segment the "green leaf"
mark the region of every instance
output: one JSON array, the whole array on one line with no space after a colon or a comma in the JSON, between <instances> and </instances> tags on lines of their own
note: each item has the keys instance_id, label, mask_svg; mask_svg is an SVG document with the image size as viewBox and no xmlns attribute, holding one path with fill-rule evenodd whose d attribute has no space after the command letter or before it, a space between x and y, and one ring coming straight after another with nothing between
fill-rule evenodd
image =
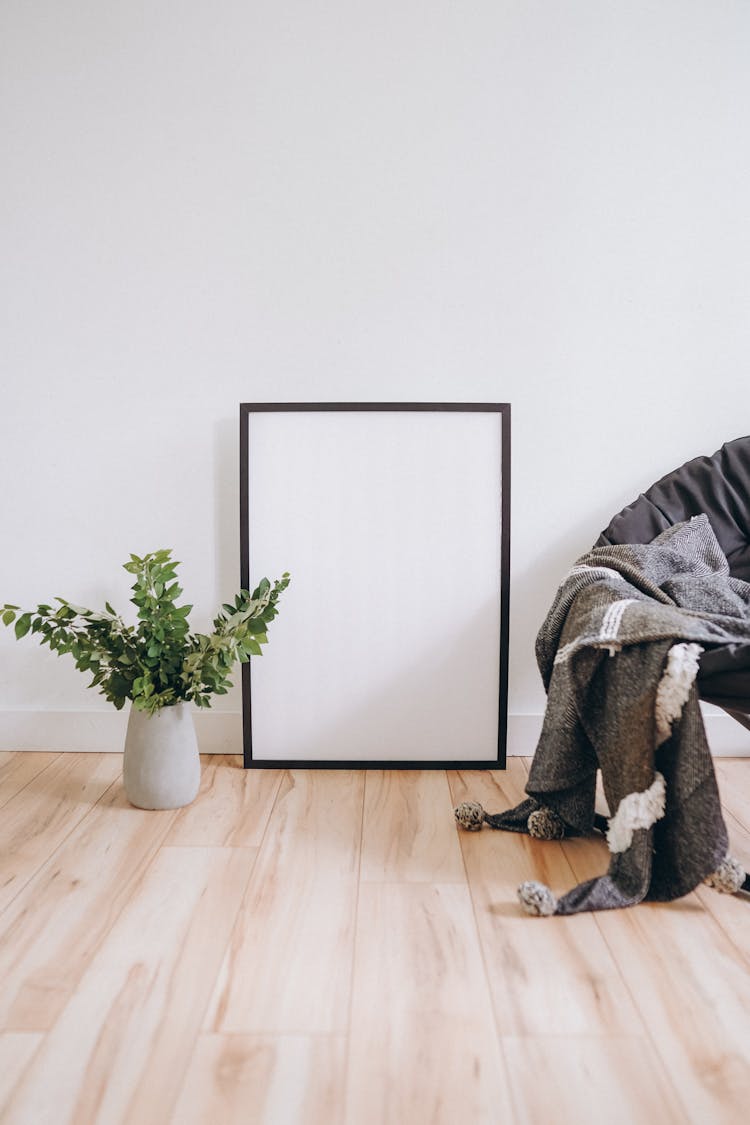
<instances>
[{"instance_id":1,"label":"green leaf","mask_svg":"<svg viewBox=\"0 0 750 1125\"><path fill-rule=\"evenodd\" d=\"M137 609L138 625L125 626L112 605L106 601L106 610L92 611L58 596L59 606L39 605L35 612L23 613L17 605L0 604L0 618L5 625L14 625L19 638L31 631L57 655L71 654L79 670L88 671L88 681L119 710L129 698L139 710L151 714L179 700L190 700L203 709L210 706L212 694L225 694L231 683L229 676L234 664L262 654L261 646L267 643L266 626L276 615L275 603L289 576L272 584L265 577L253 596L245 589L216 616L213 634L192 634L187 619L194 605L175 606L174 602L182 594L170 550L164 549L143 556L131 555L124 568L134 576L131 601Z\"/></svg>"},{"instance_id":2,"label":"green leaf","mask_svg":"<svg viewBox=\"0 0 750 1125\"><path fill-rule=\"evenodd\" d=\"M31 613L24 613L18 620L15 625L15 634L17 639L20 639L28 633L31 627Z\"/></svg>"},{"instance_id":3,"label":"green leaf","mask_svg":"<svg viewBox=\"0 0 750 1125\"><path fill-rule=\"evenodd\" d=\"M117 672L113 672L107 684L108 689L114 697L118 697L127 698L130 685L126 679Z\"/></svg>"},{"instance_id":4,"label":"green leaf","mask_svg":"<svg viewBox=\"0 0 750 1125\"><path fill-rule=\"evenodd\" d=\"M72 603L66 601L64 604L73 611L74 614L82 615L85 616L91 614L91 610L81 606L76 605Z\"/></svg>"}]
</instances>

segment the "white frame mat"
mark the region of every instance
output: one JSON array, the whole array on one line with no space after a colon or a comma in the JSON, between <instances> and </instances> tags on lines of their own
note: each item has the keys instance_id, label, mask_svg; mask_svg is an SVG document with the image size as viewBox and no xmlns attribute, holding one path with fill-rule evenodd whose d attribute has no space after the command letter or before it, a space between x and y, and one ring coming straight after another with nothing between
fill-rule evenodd
<instances>
[{"instance_id":1,"label":"white frame mat","mask_svg":"<svg viewBox=\"0 0 750 1125\"><path fill-rule=\"evenodd\" d=\"M240 425L242 586L251 590L263 575L272 580L289 570L292 582L282 596L263 656L243 666L244 759L246 767L504 768L507 715L510 455L510 408L508 404L359 403L275 404L241 404Z\"/></svg>"}]
</instances>

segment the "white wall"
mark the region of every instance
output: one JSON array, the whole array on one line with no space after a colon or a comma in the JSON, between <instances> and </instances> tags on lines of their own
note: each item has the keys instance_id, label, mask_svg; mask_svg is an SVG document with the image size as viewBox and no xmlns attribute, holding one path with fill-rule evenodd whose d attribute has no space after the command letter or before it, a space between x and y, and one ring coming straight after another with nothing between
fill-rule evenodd
<instances>
[{"instance_id":1,"label":"white wall","mask_svg":"<svg viewBox=\"0 0 750 1125\"><path fill-rule=\"evenodd\" d=\"M173 546L201 626L238 582L237 405L241 400L499 400L513 403L512 716L539 715L545 702L533 659L533 639L560 575L618 509L664 471L749 430L750 172L750 6L743 0L377 0L181 0L177 2L5 0L0 8L2 457L0 599L28 605L60 593L81 603L126 602L129 582L118 567L131 551ZM64 744L62 711L108 711L71 666L5 632L0 639L0 733L4 745ZM237 692L218 702L222 712L240 711Z\"/></svg>"}]
</instances>

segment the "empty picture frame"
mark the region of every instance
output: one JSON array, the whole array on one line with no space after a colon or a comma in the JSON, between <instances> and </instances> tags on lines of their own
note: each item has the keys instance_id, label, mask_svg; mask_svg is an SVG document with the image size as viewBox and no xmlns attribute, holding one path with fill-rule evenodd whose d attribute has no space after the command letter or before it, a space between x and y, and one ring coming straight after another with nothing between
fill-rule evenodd
<instances>
[{"instance_id":1,"label":"empty picture frame","mask_svg":"<svg viewBox=\"0 0 750 1125\"><path fill-rule=\"evenodd\" d=\"M282 596L263 656L243 666L244 766L250 767L504 768L505 759L508 655L510 404L346 403L291 404L245 403L240 409L242 587L253 589L263 575L274 580L288 570L292 581Z\"/></svg>"}]
</instances>

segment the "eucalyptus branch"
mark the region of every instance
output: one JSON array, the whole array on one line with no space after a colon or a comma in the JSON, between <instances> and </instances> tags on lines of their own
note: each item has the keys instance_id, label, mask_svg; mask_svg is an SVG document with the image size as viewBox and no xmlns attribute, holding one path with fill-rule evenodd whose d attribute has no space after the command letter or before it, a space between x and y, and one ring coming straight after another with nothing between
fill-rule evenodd
<instances>
[{"instance_id":1,"label":"eucalyptus branch","mask_svg":"<svg viewBox=\"0 0 750 1125\"><path fill-rule=\"evenodd\" d=\"M94 611L57 597L58 609L44 603L29 612L9 603L0 607L0 619L7 626L13 625L17 640L32 633L59 655L70 654L79 670L92 673L90 687L96 687L119 710L129 698L137 709L152 713L183 700L208 708L213 694L225 694L231 685L229 676L234 664L262 654L261 645L267 643L267 627L278 613L276 602L291 580L287 573L272 585L265 577L252 594L242 589L231 604L226 602L214 621L213 634L190 634L187 619L192 606L175 604L183 591L176 579L177 563L167 548L142 557L132 555L123 568L135 576L132 601L138 611L138 627L127 624L108 602L104 611Z\"/></svg>"}]
</instances>

